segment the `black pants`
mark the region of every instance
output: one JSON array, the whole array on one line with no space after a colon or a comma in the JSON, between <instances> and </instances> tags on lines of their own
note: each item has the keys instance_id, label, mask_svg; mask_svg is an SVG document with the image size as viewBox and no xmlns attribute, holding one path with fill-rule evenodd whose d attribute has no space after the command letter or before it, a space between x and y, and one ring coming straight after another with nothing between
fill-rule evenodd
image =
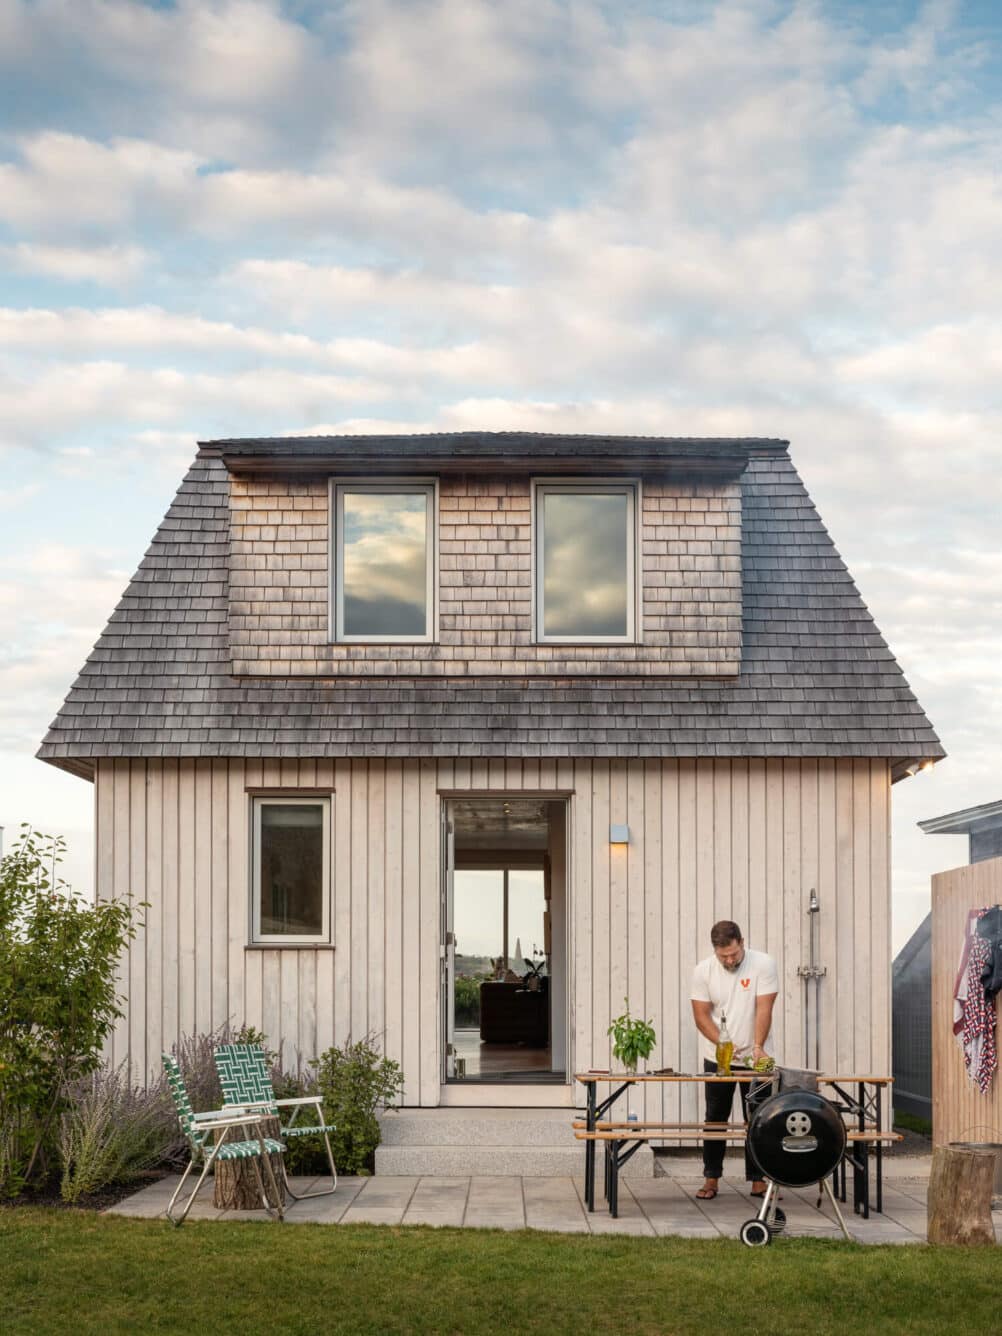
<instances>
[{"instance_id":1,"label":"black pants","mask_svg":"<svg viewBox=\"0 0 1002 1336\"><path fill-rule=\"evenodd\" d=\"M749 1083L722 1082L705 1084L705 1121L726 1122L730 1119L736 1085L740 1089L743 1119L747 1122L747 1103ZM706 1178L719 1179L722 1175L726 1147L727 1143L721 1140L703 1142L703 1171ZM760 1173L753 1164L746 1145L745 1152L745 1178L750 1181L760 1178ZM704 1059L704 1072L716 1073L716 1062Z\"/></svg>"}]
</instances>

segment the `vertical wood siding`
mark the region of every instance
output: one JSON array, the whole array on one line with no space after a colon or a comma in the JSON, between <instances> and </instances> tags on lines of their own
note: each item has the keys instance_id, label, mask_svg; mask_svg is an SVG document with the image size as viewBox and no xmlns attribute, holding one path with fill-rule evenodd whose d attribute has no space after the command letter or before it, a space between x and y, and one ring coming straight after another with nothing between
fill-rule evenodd
<instances>
[{"instance_id":1,"label":"vertical wood siding","mask_svg":"<svg viewBox=\"0 0 1002 1336\"><path fill-rule=\"evenodd\" d=\"M183 1034L231 1022L260 1027L292 1066L347 1038L375 1031L405 1072L407 1103L433 1105L439 1101L440 793L568 793L568 925L570 1063L575 1069L612 1064L607 1028L628 996L632 1010L652 1018L660 1036L654 1063L691 1071L700 1061L688 998L692 965L709 951L709 928L720 917L735 917L750 944L776 956L782 980L774 1030L778 1055L792 1063L803 1063L803 985L795 973L808 954L807 896L813 886L820 898L822 1064L828 1069L890 1071L889 778L886 764L864 760L537 760L524 761L100 761L97 776L99 893L150 901L146 922L122 966L121 981L130 1003L114 1038L113 1059L129 1059L137 1073L155 1071L161 1050ZM250 788L332 788L332 922L335 949L248 949ZM648 1117L695 1113L694 1094L651 1090L634 1102ZM629 824L629 846L609 846L609 823Z\"/></svg>"},{"instance_id":2,"label":"vertical wood siding","mask_svg":"<svg viewBox=\"0 0 1002 1336\"><path fill-rule=\"evenodd\" d=\"M932 1091L934 1144L943 1145L955 1140L1002 1142L1002 1075L997 1073L987 1095L982 1095L967 1077L962 1051L952 1032L954 987L969 911L1002 902L1002 857L941 873L932 877Z\"/></svg>"}]
</instances>

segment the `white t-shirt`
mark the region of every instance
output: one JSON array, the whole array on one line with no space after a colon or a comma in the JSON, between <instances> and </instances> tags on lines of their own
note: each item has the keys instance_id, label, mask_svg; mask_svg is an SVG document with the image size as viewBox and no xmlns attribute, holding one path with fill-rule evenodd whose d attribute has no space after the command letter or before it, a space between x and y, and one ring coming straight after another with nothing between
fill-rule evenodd
<instances>
[{"instance_id":1,"label":"white t-shirt","mask_svg":"<svg viewBox=\"0 0 1002 1336\"><path fill-rule=\"evenodd\" d=\"M774 959L765 953L745 948L744 959L734 972L725 969L714 954L700 961L693 970L691 999L712 1002L712 1020L719 1026L722 1013L726 1014L727 1028L735 1047L735 1061L742 1059L755 1043L754 1025L757 996L779 993L777 968ZM715 1060L715 1045L701 1035L701 1051L703 1058ZM764 1050L772 1056L771 1044L767 1038Z\"/></svg>"}]
</instances>

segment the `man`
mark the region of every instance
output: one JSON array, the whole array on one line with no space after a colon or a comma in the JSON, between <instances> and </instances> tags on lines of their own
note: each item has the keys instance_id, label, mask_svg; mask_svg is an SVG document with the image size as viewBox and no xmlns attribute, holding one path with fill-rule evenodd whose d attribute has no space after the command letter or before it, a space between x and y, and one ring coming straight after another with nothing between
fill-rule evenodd
<instances>
[{"instance_id":1,"label":"man","mask_svg":"<svg viewBox=\"0 0 1002 1336\"><path fill-rule=\"evenodd\" d=\"M734 1067L749 1066L771 1051L768 1044L775 1000L778 993L778 977L775 961L765 953L746 949L739 926L730 920L717 921L710 933L713 954L698 963L693 972L691 1003L696 1026L703 1038L701 1046L705 1072L716 1071L716 1047L722 1015L726 1017L727 1030L734 1045ZM704 1141L703 1148L704 1185L695 1195L702 1200L712 1200L717 1194L722 1172L726 1141ZM729 1122L736 1082L706 1083L705 1121ZM757 1175L746 1147L745 1158L746 1177L751 1183L751 1196L763 1196L766 1184ZM743 1117L747 1120L747 1082L740 1085Z\"/></svg>"}]
</instances>

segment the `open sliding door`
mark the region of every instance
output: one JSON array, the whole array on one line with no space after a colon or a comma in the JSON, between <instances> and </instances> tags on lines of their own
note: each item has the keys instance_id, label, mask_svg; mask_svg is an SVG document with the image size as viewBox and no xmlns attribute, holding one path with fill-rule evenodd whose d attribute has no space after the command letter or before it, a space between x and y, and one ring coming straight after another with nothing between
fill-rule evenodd
<instances>
[{"instance_id":1,"label":"open sliding door","mask_svg":"<svg viewBox=\"0 0 1002 1336\"><path fill-rule=\"evenodd\" d=\"M441 808L441 829L443 881L440 958L441 994L444 1004L442 1011L443 1019L442 1050L443 1054L443 1079L447 1081L455 1076L455 837L447 803L443 802Z\"/></svg>"}]
</instances>

